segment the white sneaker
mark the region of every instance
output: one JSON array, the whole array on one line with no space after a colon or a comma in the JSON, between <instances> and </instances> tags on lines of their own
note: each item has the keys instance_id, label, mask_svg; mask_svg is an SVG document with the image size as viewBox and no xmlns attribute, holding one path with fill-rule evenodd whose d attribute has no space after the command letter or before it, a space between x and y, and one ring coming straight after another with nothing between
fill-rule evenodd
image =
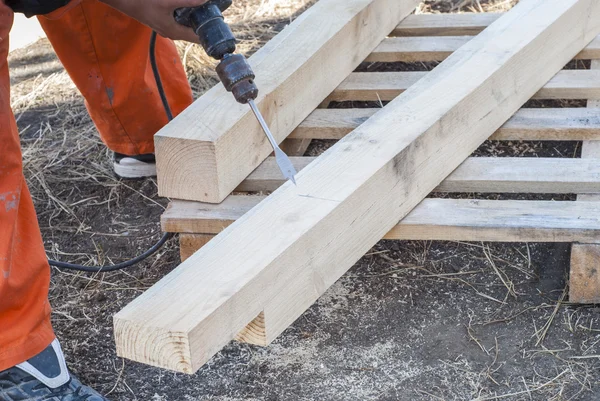
<instances>
[{"instance_id":1,"label":"white sneaker","mask_svg":"<svg viewBox=\"0 0 600 401\"><path fill-rule=\"evenodd\" d=\"M44 351L30 359L16 366L0 372L0 401L109 401L92 389L84 385L75 377L68 372L63 353L57 340L54 340Z\"/></svg>"},{"instance_id":2,"label":"white sneaker","mask_svg":"<svg viewBox=\"0 0 600 401\"><path fill-rule=\"evenodd\" d=\"M151 177L156 177L156 162L154 154L149 154L130 156L114 152L114 169L115 173L118 177L130 179L135 179Z\"/></svg>"}]
</instances>

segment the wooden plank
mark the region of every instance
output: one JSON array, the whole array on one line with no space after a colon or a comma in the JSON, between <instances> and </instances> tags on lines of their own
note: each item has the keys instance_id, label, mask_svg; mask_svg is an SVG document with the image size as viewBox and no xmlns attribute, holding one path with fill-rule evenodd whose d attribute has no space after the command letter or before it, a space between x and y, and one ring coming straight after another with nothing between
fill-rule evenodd
<instances>
[{"instance_id":1,"label":"wooden plank","mask_svg":"<svg viewBox=\"0 0 600 401\"><path fill-rule=\"evenodd\" d=\"M392 100L428 74L428 72L372 72L368 73L353 73L327 98L331 101L387 101ZM580 70L562 70L531 98L537 99L600 99L600 71Z\"/></svg>"},{"instance_id":2,"label":"wooden plank","mask_svg":"<svg viewBox=\"0 0 600 401\"><path fill-rule=\"evenodd\" d=\"M180 254L180 258L182 262L186 260L191 256L198 250L209 242L215 235L195 234L183 234L179 236Z\"/></svg>"},{"instance_id":3,"label":"wooden plank","mask_svg":"<svg viewBox=\"0 0 600 401\"><path fill-rule=\"evenodd\" d=\"M304 13L249 59L257 76L256 82L260 92L256 102L279 143L327 97L373 50L394 28L400 21L414 10L420 0L321 0ZM159 132L155 137L159 192L161 196L209 202L220 202L263 161L271 154L272 149L257 121L247 105L237 104L232 96L219 84L208 92Z\"/></svg>"},{"instance_id":4,"label":"wooden plank","mask_svg":"<svg viewBox=\"0 0 600 401\"><path fill-rule=\"evenodd\" d=\"M600 113L586 108L549 108L547 109L521 109L494 134L490 139L497 140L546 140L569 141L594 140L600 139ZM381 109L317 109L293 131L289 138L304 139L341 139L363 123Z\"/></svg>"},{"instance_id":5,"label":"wooden plank","mask_svg":"<svg viewBox=\"0 0 600 401\"><path fill-rule=\"evenodd\" d=\"M301 139L287 138L280 144L280 148L290 157L295 156L303 156L313 140L305 138Z\"/></svg>"},{"instance_id":6,"label":"wooden plank","mask_svg":"<svg viewBox=\"0 0 600 401\"><path fill-rule=\"evenodd\" d=\"M412 71L408 72L382 72L352 73L336 88L328 98L329 101L391 101L415 84L420 80L428 75L428 72L422 71Z\"/></svg>"},{"instance_id":7,"label":"wooden plank","mask_svg":"<svg viewBox=\"0 0 600 401\"><path fill-rule=\"evenodd\" d=\"M600 71L586 70L565 70L560 72L541 89L533 98L538 99L600 99Z\"/></svg>"},{"instance_id":8,"label":"wooden plank","mask_svg":"<svg viewBox=\"0 0 600 401\"><path fill-rule=\"evenodd\" d=\"M401 40L396 42L399 47L395 50L399 53L408 53L409 55L395 59L390 56L376 55L382 51L386 53L394 52L392 44L399 38L390 38L385 40L366 61L385 61L381 57L390 61L441 61L449 55L443 53L458 49L452 44L461 42L456 37L468 37L479 33L502 15L502 13L465 13L461 14L427 14L411 15L402 21L390 36L396 36L403 37L406 41ZM593 42L574 58L578 59L597 59L600 48L600 38L596 38ZM421 52L429 56L429 59L416 59L414 55ZM455 37L447 42L443 40L447 35ZM422 42L419 37L431 37ZM439 57L432 57L431 53L441 54ZM437 37L435 41L431 41L432 37ZM410 39L416 39L412 43Z\"/></svg>"},{"instance_id":9,"label":"wooden plank","mask_svg":"<svg viewBox=\"0 0 600 401\"><path fill-rule=\"evenodd\" d=\"M398 240L442 240L465 241L532 242L571 242L575 238L600 243L600 203L580 201L576 202L562 201L525 201L450 199L426 198L413 211L383 236L383 239ZM217 235L266 198L265 196L245 196L237 195L228 197L221 205L210 205L186 201L172 201L163 216L162 221L163 230L170 232L191 233L200 232Z\"/></svg>"},{"instance_id":10,"label":"wooden plank","mask_svg":"<svg viewBox=\"0 0 600 401\"><path fill-rule=\"evenodd\" d=\"M337 140L341 139L365 122L381 109L377 108L360 109L356 108L348 109L330 109L325 108L321 109L317 109L310 114L292 133L288 138L305 139L303 138Z\"/></svg>"},{"instance_id":11,"label":"wooden plank","mask_svg":"<svg viewBox=\"0 0 600 401\"><path fill-rule=\"evenodd\" d=\"M497 131L490 139L495 140L538 140L575 141L600 139L600 114L594 112L584 108L549 108L545 109L522 109L518 112Z\"/></svg>"},{"instance_id":12,"label":"wooden plank","mask_svg":"<svg viewBox=\"0 0 600 401\"><path fill-rule=\"evenodd\" d=\"M600 215L598 207L585 202L506 201L426 199L383 238L395 240L429 240L511 242L570 242L575 240L600 241L600 222L592 217ZM206 244L206 239L211 238L259 203L265 196L230 196L220 205L209 205L196 202L172 201L162 219L164 229L175 232L201 230L212 230L214 234L180 234L181 254L190 255ZM266 346L277 336L269 334L265 322L265 317L262 313L235 337L237 341ZM579 297L575 302L597 302L595 290L600 276L594 272L588 276L572 276L570 286L582 284L576 289ZM588 266L598 261L600 253L572 253L577 266ZM600 252L600 245L587 244L591 251ZM580 260L581 256L593 259ZM219 222L211 226L212 221ZM210 207L204 210L203 205Z\"/></svg>"},{"instance_id":13,"label":"wooden plank","mask_svg":"<svg viewBox=\"0 0 600 401\"><path fill-rule=\"evenodd\" d=\"M393 31L391 36L454 36L477 35L504 14L502 13L462 13L460 14L427 14L411 15L401 22L397 28Z\"/></svg>"},{"instance_id":14,"label":"wooden plank","mask_svg":"<svg viewBox=\"0 0 600 401\"><path fill-rule=\"evenodd\" d=\"M579 303L600 303L600 245L590 244L579 244L575 243L572 247L570 271L569 292L569 298L570 302ZM600 141L585 141L582 145L582 158L594 160L600 162ZM596 100L588 100L588 108L591 112L600 114L600 101ZM578 201L583 201L600 202L600 196L596 195L578 195ZM594 60L591 64L591 70L600 70L600 61Z\"/></svg>"},{"instance_id":15,"label":"wooden plank","mask_svg":"<svg viewBox=\"0 0 600 401\"><path fill-rule=\"evenodd\" d=\"M595 159L537 158L480 157L474 157L468 159L451 174L436 188L435 192L461 193L465 192L484 193L526 193L573 194L600 193L600 162ZM273 192L285 182L273 157L270 157L249 176L236 190L242 192ZM301 171L317 158L311 157L293 157L291 159L297 171Z\"/></svg>"},{"instance_id":16,"label":"wooden plank","mask_svg":"<svg viewBox=\"0 0 600 401\"><path fill-rule=\"evenodd\" d=\"M446 36L442 37L430 36L423 37L408 37L386 38L365 61L368 62L421 62L442 61L464 44L471 40L472 36ZM583 50L575 56L575 59L591 60L600 58L600 38L596 38Z\"/></svg>"},{"instance_id":17,"label":"wooden plank","mask_svg":"<svg viewBox=\"0 0 600 401\"><path fill-rule=\"evenodd\" d=\"M600 303L600 245L587 243L575 243L572 248L571 255L571 265L569 281L569 301L573 303L587 304ZM585 240L582 242L590 242Z\"/></svg>"},{"instance_id":18,"label":"wooden plank","mask_svg":"<svg viewBox=\"0 0 600 401\"><path fill-rule=\"evenodd\" d=\"M367 57L366 62L420 62L443 61L455 51L473 38L472 36L427 36L423 37L407 37L387 38Z\"/></svg>"},{"instance_id":19,"label":"wooden plank","mask_svg":"<svg viewBox=\"0 0 600 401\"><path fill-rule=\"evenodd\" d=\"M330 286L419 203L512 115L568 61L600 33L600 3L595 0L523 0L503 17L452 55L426 77L326 152L297 176L298 186L288 182L117 314L114 319L117 351L120 356L188 373L196 370L231 340L250 322L263 312L269 339L279 334L306 310ZM402 126L401 134L390 127Z\"/></svg>"}]
</instances>

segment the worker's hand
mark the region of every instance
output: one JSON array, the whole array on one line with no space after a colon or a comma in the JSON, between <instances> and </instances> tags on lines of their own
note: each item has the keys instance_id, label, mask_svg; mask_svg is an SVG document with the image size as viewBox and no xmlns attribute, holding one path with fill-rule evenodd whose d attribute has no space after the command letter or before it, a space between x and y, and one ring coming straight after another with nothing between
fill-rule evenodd
<instances>
[{"instance_id":1,"label":"worker's hand","mask_svg":"<svg viewBox=\"0 0 600 401\"><path fill-rule=\"evenodd\" d=\"M162 36L176 40L184 40L198 43L199 39L192 29L181 25L176 22L174 18L174 11L179 8L186 7L197 7L207 2L209 0L100 0L103 2L148 26Z\"/></svg>"}]
</instances>

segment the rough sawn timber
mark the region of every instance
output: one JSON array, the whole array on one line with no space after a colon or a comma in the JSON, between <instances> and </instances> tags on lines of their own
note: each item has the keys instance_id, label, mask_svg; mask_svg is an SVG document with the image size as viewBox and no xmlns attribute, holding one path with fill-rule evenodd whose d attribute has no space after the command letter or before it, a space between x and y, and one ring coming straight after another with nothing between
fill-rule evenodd
<instances>
[{"instance_id":1,"label":"rough sawn timber","mask_svg":"<svg viewBox=\"0 0 600 401\"><path fill-rule=\"evenodd\" d=\"M395 37L385 39L365 61L368 62L415 62L442 61L461 46L467 43L473 37L465 36L426 37ZM582 52L575 56L575 59L580 59L591 60L600 58L600 38L596 37Z\"/></svg>"},{"instance_id":2,"label":"rough sawn timber","mask_svg":"<svg viewBox=\"0 0 600 401\"><path fill-rule=\"evenodd\" d=\"M569 286L569 301L576 303L600 303L600 245L582 242L583 243L574 243L572 247ZM585 141L582 145L582 158L594 160L596 162L600 162L600 141ZM583 201L600 202L600 195L578 195L577 202ZM589 110L600 115L600 101L596 100L589 100L587 105ZM600 60L593 60L591 64L591 70L600 70Z\"/></svg>"},{"instance_id":3,"label":"rough sawn timber","mask_svg":"<svg viewBox=\"0 0 600 401\"><path fill-rule=\"evenodd\" d=\"M525 108L520 110L497 131L490 139L495 140L520 140L547 141L551 140L564 141L600 140L600 114L593 109L579 108ZM317 109L293 131L289 138L306 139L341 139L352 131L357 128L381 109Z\"/></svg>"},{"instance_id":4,"label":"rough sawn timber","mask_svg":"<svg viewBox=\"0 0 600 401\"><path fill-rule=\"evenodd\" d=\"M581 194L600 194L600 163L596 160L587 160L576 158L497 157L470 157L440 184L434 191L452 193L510 193ZM236 192L272 192L285 183L274 157L270 157L236 188ZM317 158L311 157L292 157L291 160L297 171L301 171Z\"/></svg>"},{"instance_id":5,"label":"rough sawn timber","mask_svg":"<svg viewBox=\"0 0 600 401\"><path fill-rule=\"evenodd\" d=\"M405 91L429 73L424 71L417 72L365 72L353 73L328 97L328 101L390 101ZM536 99L600 99L600 71L582 70L563 70L557 74L532 97Z\"/></svg>"},{"instance_id":6,"label":"rough sawn timber","mask_svg":"<svg viewBox=\"0 0 600 401\"><path fill-rule=\"evenodd\" d=\"M428 198L423 201L385 235L383 239L398 240L500 241L505 242L561 242L584 241L594 243L600 242L600 203L581 201L531 201L450 199ZM202 233L203 239L218 234L262 201L266 197L256 195L252 196L232 195L219 205L211 205L188 201L172 201L162 217L163 231L190 234ZM182 247L199 249L207 243L198 236L193 244L182 244Z\"/></svg>"},{"instance_id":7,"label":"rough sawn timber","mask_svg":"<svg viewBox=\"0 0 600 401\"><path fill-rule=\"evenodd\" d=\"M114 319L117 351L120 356L187 373L196 371L258 316L264 321L271 340L296 319L345 272L419 203L567 63L600 32L600 3L595 0L530 0L523 1L361 126L327 151L297 176L298 187L288 182L117 314Z\"/></svg>"},{"instance_id":8,"label":"rough sawn timber","mask_svg":"<svg viewBox=\"0 0 600 401\"><path fill-rule=\"evenodd\" d=\"M260 91L256 102L277 140L281 142L331 93L418 4L420 0L321 0L304 13L248 60L256 73L256 83ZM220 202L272 152L270 145L248 106L237 104L232 96L219 84L204 95L160 131L155 137L159 192L161 196L216 203Z\"/></svg>"},{"instance_id":9,"label":"rough sawn timber","mask_svg":"<svg viewBox=\"0 0 600 401\"><path fill-rule=\"evenodd\" d=\"M503 13L471 13L451 14L444 13L440 14L425 14L411 15L401 22L397 28L392 32L392 36L460 36L477 35L484 29L503 15Z\"/></svg>"}]
</instances>

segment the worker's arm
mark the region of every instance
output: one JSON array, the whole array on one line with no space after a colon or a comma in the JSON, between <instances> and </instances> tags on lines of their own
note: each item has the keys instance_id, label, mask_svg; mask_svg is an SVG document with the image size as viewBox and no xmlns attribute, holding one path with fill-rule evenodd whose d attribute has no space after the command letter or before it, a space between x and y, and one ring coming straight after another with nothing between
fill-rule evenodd
<instances>
[{"instance_id":1,"label":"worker's arm","mask_svg":"<svg viewBox=\"0 0 600 401\"><path fill-rule=\"evenodd\" d=\"M179 8L186 7L197 7L207 2L209 0L99 0L137 20L153 29L162 36L174 39L184 40L192 42L198 42L198 36L190 29L178 24L174 19L174 11ZM44 15L66 5L70 2L72 4L79 1L61 0L5 0L6 4L16 12L24 13L28 16L39 15Z\"/></svg>"},{"instance_id":2,"label":"worker's arm","mask_svg":"<svg viewBox=\"0 0 600 401\"><path fill-rule=\"evenodd\" d=\"M100 0L103 2L148 26L162 36L173 39L190 41L191 42L198 42L199 39L192 29L183 26L177 23L174 18L174 11L179 8L186 7L197 7L207 2L209 0Z\"/></svg>"}]
</instances>

